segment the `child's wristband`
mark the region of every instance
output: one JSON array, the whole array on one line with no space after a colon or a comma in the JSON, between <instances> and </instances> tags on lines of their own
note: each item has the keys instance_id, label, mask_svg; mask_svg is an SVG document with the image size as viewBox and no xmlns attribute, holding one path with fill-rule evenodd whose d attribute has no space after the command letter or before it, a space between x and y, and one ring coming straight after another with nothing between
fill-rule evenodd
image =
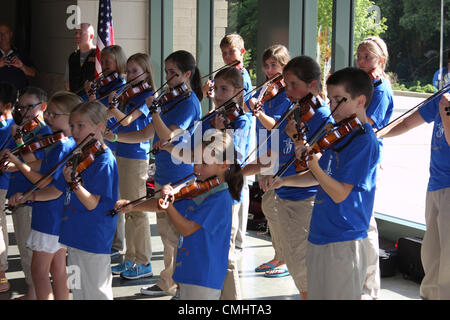
<instances>
[{"instance_id":1,"label":"child's wristband","mask_svg":"<svg viewBox=\"0 0 450 320\"><path fill-rule=\"evenodd\" d=\"M16 143L17 147L20 147L24 145L24 142L20 143Z\"/></svg>"},{"instance_id":2,"label":"child's wristband","mask_svg":"<svg viewBox=\"0 0 450 320\"><path fill-rule=\"evenodd\" d=\"M118 138L118 136L115 132L114 135L113 141L112 139L111 142L117 142Z\"/></svg>"}]
</instances>

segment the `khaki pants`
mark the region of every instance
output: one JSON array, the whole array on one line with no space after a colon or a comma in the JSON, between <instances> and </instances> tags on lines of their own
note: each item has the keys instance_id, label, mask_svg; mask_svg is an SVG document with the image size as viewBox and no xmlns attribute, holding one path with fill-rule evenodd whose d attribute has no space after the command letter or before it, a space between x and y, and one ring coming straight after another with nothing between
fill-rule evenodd
<instances>
[{"instance_id":1,"label":"khaki pants","mask_svg":"<svg viewBox=\"0 0 450 320\"><path fill-rule=\"evenodd\" d=\"M381 284L380 276L379 255L379 237L378 233L377 224L374 215L373 211L370 221L368 233L368 246L367 250L368 256L368 261L367 272L365 280L363 287L363 294L366 294L376 299L379 297L380 288Z\"/></svg>"},{"instance_id":2,"label":"khaki pants","mask_svg":"<svg viewBox=\"0 0 450 320\"><path fill-rule=\"evenodd\" d=\"M5 203L7 190L3 189L0 189L0 272L5 272L8 268L8 233L7 228L6 215L4 211L4 207Z\"/></svg>"},{"instance_id":3,"label":"khaki pants","mask_svg":"<svg viewBox=\"0 0 450 320\"><path fill-rule=\"evenodd\" d=\"M175 295L178 287L177 283L174 282L172 276L173 276L177 253L177 249L179 238L179 233L173 224L170 218L166 212L156 212L157 220L157 231L161 238L163 245L164 269L160 273L160 278L157 284L160 288L170 294ZM162 186L156 183L155 184L155 190L159 190Z\"/></svg>"},{"instance_id":4,"label":"khaki pants","mask_svg":"<svg viewBox=\"0 0 450 320\"><path fill-rule=\"evenodd\" d=\"M248 181L247 177L244 177L242 198L240 209L238 213L238 225L235 242L235 247L244 249L245 245L245 237L247 229L249 204L250 200Z\"/></svg>"},{"instance_id":5,"label":"khaki pants","mask_svg":"<svg viewBox=\"0 0 450 320\"><path fill-rule=\"evenodd\" d=\"M239 212L242 202L232 206L232 222L230 242L230 246L228 258L228 264L227 271L221 295L220 300L241 300L242 298L240 282L239 277L239 272L237 263L237 259L235 249L235 243L239 220Z\"/></svg>"},{"instance_id":6,"label":"khaki pants","mask_svg":"<svg viewBox=\"0 0 450 320\"><path fill-rule=\"evenodd\" d=\"M421 255L425 276L422 281L420 288L420 296L426 299L433 299L446 300L450 299L450 203L450 188L446 188L435 191L427 192L426 197L426 210L425 214L426 222L426 230L421 249Z\"/></svg>"},{"instance_id":7,"label":"khaki pants","mask_svg":"<svg viewBox=\"0 0 450 320\"><path fill-rule=\"evenodd\" d=\"M32 285L31 268L32 250L26 246L27 240L31 231L31 222L32 206L20 206L15 208L12 212L12 217L14 229L17 245L19 250L22 268L25 275L25 280L28 285Z\"/></svg>"},{"instance_id":8,"label":"khaki pants","mask_svg":"<svg viewBox=\"0 0 450 320\"><path fill-rule=\"evenodd\" d=\"M187 284L180 283L180 300L219 300L220 294L221 294L221 290L214 289L202 286Z\"/></svg>"},{"instance_id":9,"label":"khaki pants","mask_svg":"<svg viewBox=\"0 0 450 320\"><path fill-rule=\"evenodd\" d=\"M133 211L125 215L125 232L126 248L125 259L141 264L147 265L150 262L152 254L150 224L148 213L140 211ZM116 156L119 174L119 189L121 197L132 201L146 195L146 184L148 164L148 160L130 159ZM121 226L118 226L117 233L119 233Z\"/></svg>"},{"instance_id":10,"label":"khaki pants","mask_svg":"<svg viewBox=\"0 0 450 320\"><path fill-rule=\"evenodd\" d=\"M274 190L269 190L263 194L261 204L263 213L266 218L269 228L273 247L275 252L274 259L281 261L285 260L283 256L283 253L280 236L280 227L278 213L279 199Z\"/></svg>"},{"instance_id":11,"label":"khaki pants","mask_svg":"<svg viewBox=\"0 0 450 320\"><path fill-rule=\"evenodd\" d=\"M96 254L70 247L67 247L68 257L68 268L74 273L69 278L70 289L72 290L74 300L113 300L111 266L110 261L111 259L109 254Z\"/></svg>"},{"instance_id":12,"label":"khaki pants","mask_svg":"<svg viewBox=\"0 0 450 320\"><path fill-rule=\"evenodd\" d=\"M307 292L306 249L312 211L314 204L314 196L304 200L294 201L279 198L278 214L280 227L280 236L284 258L285 258L287 267L294 281L296 286L300 292Z\"/></svg>"},{"instance_id":13,"label":"khaki pants","mask_svg":"<svg viewBox=\"0 0 450 320\"><path fill-rule=\"evenodd\" d=\"M338 242L321 245L316 245L308 242L306 259L308 271L308 299L313 300L360 300L367 267L367 238L361 240Z\"/></svg>"}]
</instances>

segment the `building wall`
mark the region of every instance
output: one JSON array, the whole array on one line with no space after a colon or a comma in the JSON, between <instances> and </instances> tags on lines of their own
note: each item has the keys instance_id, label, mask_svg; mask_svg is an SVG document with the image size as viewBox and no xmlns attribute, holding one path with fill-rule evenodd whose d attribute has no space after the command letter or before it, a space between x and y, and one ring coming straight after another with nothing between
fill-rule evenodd
<instances>
[{"instance_id":1,"label":"building wall","mask_svg":"<svg viewBox=\"0 0 450 320\"><path fill-rule=\"evenodd\" d=\"M66 23L71 13L66 12L70 5L78 5L80 9L80 22L87 22L92 24L97 30L98 0L33 0L32 7L31 56L36 66L38 73L36 78L32 79L32 84L45 89L50 95L59 90L64 90L65 86L63 77L68 56L76 49L74 42L74 30L69 30ZM114 29L115 44L122 46L127 56L140 52L149 52L149 0L111 0ZM173 27L174 27L173 44L174 50L184 49L196 56L197 0L174 0ZM219 45L220 40L225 34L225 29L227 25L227 0L215 0L214 51L214 67L217 68L223 65ZM10 0L7 5L13 8L13 4Z\"/></svg>"}]
</instances>

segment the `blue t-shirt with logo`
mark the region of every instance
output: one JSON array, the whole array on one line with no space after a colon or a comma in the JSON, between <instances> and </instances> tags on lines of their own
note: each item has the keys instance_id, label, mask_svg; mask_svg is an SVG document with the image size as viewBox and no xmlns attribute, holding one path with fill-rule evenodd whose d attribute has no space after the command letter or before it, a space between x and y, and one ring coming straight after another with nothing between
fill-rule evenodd
<instances>
[{"instance_id":1,"label":"blue t-shirt with logo","mask_svg":"<svg viewBox=\"0 0 450 320\"><path fill-rule=\"evenodd\" d=\"M55 235L59 235L62 215L64 198L65 197L61 196L57 199L49 201L37 201L32 204L33 211L31 225L32 229L40 232ZM72 137L67 137L57 142L46 150L46 156L42 161L39 173L46 175L54 168L54 166L62 160L76 147L76 143ZM61 176L64 165L63 165L52 174L53 180L57 179Z\"/></svg>"},{"instance_id":2,"label":"blue t-shirt with logo","mask_svg":"<svg viewBox=\"0 0 450 320\"><path fill-rule=\"evenodd\" d=\"M132 98L125 107L122 112L126 114L130 113L133 109L137 108L142 114L135 120L127 126L120 126L117 130L118 133L124 133L138 131L145 128L152 120L147 104L145 103L145 99L153 94L153 91L146 91ZM130 144L118 142L116 144L116 155L122 157L132 159L143 159L148 160L148 153L150 150L150 144L148 140L143 142Z\"/></svg>"},{"instance_id":3,"label":"blue t-shirt with logo","mask_svg":"<svg viewBox=\"0 0 450 320\"><path fill-rule=\"evenodd\" d=\"M320 245L335 242L358 240L366 238L374 202L376 182L376 168L379 161L379 144L370 124L363 124L364 131L358 130L351 133L334 146L325 151L319 161L320 167L330 176L339 182L354 186L346 199L339 203L335 203L319 185L312 214L308 239L313 244Z\"/></svg>"},{"instance_id":4,"label":"blue t-shirt with logo","mask_svg":"<svg viewBox=\"0 0 450 320\"><path fill-rule=\"evenodd\" d=\"M108 215L108 212L113 209L115 204L118 199L118 170L116 160L109 148L106 148L105 152L96 157L94 162L81 173L82 182L82 186L93 195L99 195L100 199L97 207L92 210L88 210L80 201L74 192L70 191L67 182L62 174L54 183L54 186L63 193L62 197L64 202L60 232L59 242L65 245L81 250L97 254L110 254L113 239L116 229L117 219L117 215Z\"/></svg>"},{"instance_id":5,"label":"blue t-shirt with logo","mask_svg":"<svg viewBox=\"0 0 450 320\"><path fill-rule=\"evenodd\" d=\"M434 122L431 144L430 174L427 191L434 191L450 187L450 147L446 140L441 117L439 111L439 104L440 96L422 106L418 109L421 116L427 123ZM446 92L450 92L448 88Z\"/></svg>"},{"instance_id":6,"label":"blue t-shirt with logo","mask_svg":"<svg viewBox=\"0 0 450 320\"><path fill-rule=\"evenodd\" d=\"M164 106L160 115L162 120L168 128L173 125L185 130L189 128L189 132L183 134L181 138L172 142L172 144L176 145L182 141L180 147L189 149L191 144L191 136L194 129L194 123L200 119L201 115L201 106L197 96L191 91L186 99L184 95ZM179 180L193 173L193 164L187 164L177 160L175 163L170 153L164 150L161 150L155 156L155 162L156 170L154 180L160 185L165 185ZM153 142L155 143L161 139L159 137L155 131L155 134Z\"/></svg>"},{"instance_id":7,"label":"blue t-shirt with logo","mask_svg":"<svg viewBox=\"0 0 450 320\"><path fill-rule=\"evenodd\" d=\"M181 215L187 219L195 222L201 226L198 231L186 237L179 236L176 262L173 277L174 281L185 284L191 284L221 290L225 279L228 263L228 256L231 232L232 208L232 199L225 183L224 183L206 193L194 199L182 201L183 203L175 206Z\"/></svg>"},{"instance_id":8,"label":"blue t-shirt with logo","mask_svg":"<svg viewBox=\"0 0 450 320\"><path fill-rule=\"evenodd\" d=\"M330 109L322 100L320 107L314 109L314 116L308 121L304 123L307 128L306 137L308 142L318 130L328 122L333 122L333 120L330 116ZM285 121L279 128L279 147L278 145L279 165L280 168L290 160L291 158L295 156L295 150L294 143L286 133L285 130L287 122ZM274 190L275 192L280 198L295 201L307 199L315 195L317 191L317 186L300 188L298 187L282 187ZM289 176L297 174L295 163L289 166L285 173L280 176L282 177ZM270 145L272 153L273 152L277 151L271 143Z\"/></svg>"}]
</instances>

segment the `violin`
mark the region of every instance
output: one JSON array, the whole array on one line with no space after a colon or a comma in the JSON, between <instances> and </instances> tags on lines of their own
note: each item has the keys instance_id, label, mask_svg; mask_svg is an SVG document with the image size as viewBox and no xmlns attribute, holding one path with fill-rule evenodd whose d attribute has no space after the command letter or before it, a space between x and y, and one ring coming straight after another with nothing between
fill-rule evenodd
<instances>
[{"instance_id":1,"label":"violin","mask_svg":"<svg viewBox=\"0 0 450 320\"><path fill-rule=\"evenodd\" d=\"M294 119L296 123L297 133L292 137L298 141L303 140L306 133L307 128L305 126L301 127L300 126L301 123L305 123L312 119L315 113L314 110L320 107L320 103L319 99L315 97L310 93L296 102L292 110L292 116L287 117L289 120Z\"/></svg>"},{"instance_id":2,"label":"violin","mask_svg":"<svg viewBox=\"0 0 450 320\"><path fill-rule=\"evenodd\" d=\"M0 114L0 122L6 121L7 119L6 115L4 114Z\"/></svg>"},{"instance_id":3,"label":"violin","mask_svg":"<svg viewBox=\"0 0 450 320\"><path fill-rule=\"evenodd\" d=\"M105 77L106 76L101 76L95 81L91 83L90 89L88 93L88 95L95 94L96 91L102 87L103 87L115 80L119 78L119 74L116 72L114 72L109 75Z\"/></svg>"},{"instance_id":4,"label":"violin","mask_svg":"<svg viewBox=\"0 0 450 320\"><path fill-rule=\"evenodd\" d=\"M213 188L221 184L220 178L214 177L205 181L199 182L196 181L191 184L180 189L179 191L172 195L167 196L163 198L158 199L158 208L162 210L166 210L168 208L169 204L175 201L185 199L191 199L196 197L202 194L207 192Z\"/></svg>"},{"instance_id":5,"label":"violin","mask_svg":"<svg viewBox=\"0 0 450 320\"><path fill-rule=\"evenodd\" d=\"M34 152L38 150L49 146L61 140L66 137L62 131L53 134L47 137L32 143L23 146L17 151L20 153L25 153Z\"/></svg>"},{"instance_id":6,"label":"violin","mask_svg":"<svg viewBox=\"0 0 450 320\"><path fill-rule=\"evenodd\" d=\"M128 89L124 90L115 96L112 100L110 107L115 107L119 102L120 101L123 105L127 103L130 99L144 92L152 90L152 87L145 81L144 81L139 84Z\"/></svg>"},{"instance_id":7,"label":"violin","mask_svg":"<svg viewBox=\"0 0 450 320\"><path fill-rule=\"evenodd\" d=\"M244 114L243 110L236 102L232 101L229 101L223 105L220 109L218 107L217 113L221 115L225 120L225 127L227 127L227 123L228 123L234 120L240 116ZM210 121L213 126L214 123L214 119L210 120Z\"/></svg>"},{"instance_id":8,"label":"violin","mask_svg":"<svg viewBox=\"0 0 450 320\"><path fill-rule=\"evenodd\" d=\"M277 74L270 82L270 83L267 87L262 93L262 98L261 95L258 99L258 102L255 107L252 111L253 115L255 115L255 112L261 110L262 106L265 102L269 101L272 99L280 92L285 88L285 85L283 81L283 77L281 74Z\"/></svg>"},{"instance_id":9,"label":"violin","mask_svg":"<svg viewBox=\"0 0 450 320\"><path fill-rule=\"evenodd\" d=\"M381 84L382 82L381 78L381 74L378 72L376 68L368 72L370 78L372 82L377 81L374 83L374 87L375 87Z\"/></svg>"},{"instance_id":10,"label":"violin","mask_svg":"<svg viewBox=\"0 0 450 320\"><path fill-rule=\"evenodd\" d=\"M313 154L322 153L327 149L334 145L345 138L349 134L361 128L362 128L362 124L355 114L341 121L335 125L335 128L327 133L317 141L311 145L311 149L309 153L305 153L300 160L296 159L296 172L302 171L308 168L306 161L308 156Z\"/></svg>"},{"instance_id":11,"label":"violin","mask_svg":"<svg viewBox=\"0 0 450 320\"><path fill-rule=\"evenodd\" d=\"M74 191L78 189L81 182L81 173L91 165L99 155L105 152L100 141L96 139L92 139L81 149L81 153L77 153L68 160L66 165L73 168L72 175L72 182L69 183L70 189Z\"/></svg>"},{"instance_id":12,"label":"violin","mask_svg":"<svg viewBox=\"0 0 450 320\"><path fill-rule=\"evenodd\" d=\"M33 130L39 125L44 122L44 117L43 119L42 115L39 115L37 116L26 123L22 128L18 129L15 135L14 134L14 139L19 139Z\"/></svg>"},{"instance_id":13,"label":"violin","mask_svg":"<svg viewBox=\"0 0 450 320\"><path fill-rule=\"evenodd\" d=\"M157 97L157 99L153 100L153 101L149 109L151 113L157 113L164 106L175 100L177 98L189 92L189 88L188 87L185 83L181 83L173 88L168 90L163 91L162 94Z\"/></svg>"}]
</instances>

